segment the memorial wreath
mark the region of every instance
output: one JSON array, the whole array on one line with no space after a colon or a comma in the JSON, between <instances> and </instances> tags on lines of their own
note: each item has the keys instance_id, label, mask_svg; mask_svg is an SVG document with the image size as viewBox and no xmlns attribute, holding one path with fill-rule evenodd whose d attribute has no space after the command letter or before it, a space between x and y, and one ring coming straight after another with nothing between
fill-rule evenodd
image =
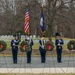
<instances>
[{"instance_id":1,"label":"memorial wreath","mask_svg":"<svg viewBox=\"0 0 75 75\"><path fill-rule=\"evenodd\" d=\"M48 41L45 43L45 47L46 51L52 51L54 49L54 45L53 42Z\"/></svg>"},{"instance_id":2,"label":"memorial wreath","mask_svg":"<svg viewBox=\"0 0 75 75\"><path fill-rule=\"evenodd\" d=\"M20 45L20 48L21 52L26 52L30 51L30 46L26 41L22 41Z\"/></svg>"},{"instance_id":3,"label":"memorial wreath","mask_svg":"<svg viewBox=\"0 0 75 75\"><path fill-rule=\"evenodd\" d=\"M73 40L72 40L68 42L67 47L69 50L75 50L75 41Z\"/></svg>"},{"instance_id":4,"label":"memorial wreath","mask_svg":"<svg viewBox=\"0 0 75 75\"><path fill-rule=\"evenodd\" d=\"M6 42L5 42L1 40L0 41L0 52L4 51L4 49L5 51L7 46Z\"/></svg>"}]
</instances>

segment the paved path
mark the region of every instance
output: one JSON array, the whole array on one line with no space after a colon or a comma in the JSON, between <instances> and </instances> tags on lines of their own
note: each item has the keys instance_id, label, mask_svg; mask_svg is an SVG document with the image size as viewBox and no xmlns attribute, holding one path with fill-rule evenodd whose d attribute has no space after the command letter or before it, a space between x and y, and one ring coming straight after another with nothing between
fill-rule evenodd
<instances>
[{"instance_id":1,"label":"paved path","mask_svg":"<svg viewBox=\"0 0 75 75\"><path fill-rule=\"evenodd\" d=\"M18 57L18 64L13 64L12 61L12 57L6 57L2 56L4 57L0 57L0 73L75 73L75 57L69 57L71 58L67 57L63 57L62 62L63 63L57 63L56 58L57 57L47 57L46 63L45 64L40 62L40 57L32 57L32 63L31 64L27 64L26 61L26 57L22 56L24 57Z\"/></svg>"}]
</instances>

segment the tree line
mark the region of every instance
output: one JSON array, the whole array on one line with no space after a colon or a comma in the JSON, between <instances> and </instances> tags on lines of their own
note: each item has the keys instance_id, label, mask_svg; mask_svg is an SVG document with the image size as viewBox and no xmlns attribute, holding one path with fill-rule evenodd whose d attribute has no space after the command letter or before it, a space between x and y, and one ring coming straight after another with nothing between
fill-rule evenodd
<instances>
[{"instance_id":1,"label":"tree line","mask_svg":"<svg viewBox=\"0 0 75 75\"><path fill-rule=\"evenodd\" d=\"M10 35L14 34L18 32L22 32L20 33L24 34L24 25L25 13L26 3L28 3L29 12L30 16L30 32L33 36L35 34L36 36L40 35L40 21L41 11L41 7L42 5L41 0L0 0L0 35ZM50 37L49 38L50 40L53 35L54 37L55 32L60 32L62 36L71 38L75 38L75 20L74 22L75 18L75 1L73 0L66 0L68 1L64 0L45 0L46 4L45 2L44 9L45 22L46 26L46 36Z\"/></svg>"}]
</instances>

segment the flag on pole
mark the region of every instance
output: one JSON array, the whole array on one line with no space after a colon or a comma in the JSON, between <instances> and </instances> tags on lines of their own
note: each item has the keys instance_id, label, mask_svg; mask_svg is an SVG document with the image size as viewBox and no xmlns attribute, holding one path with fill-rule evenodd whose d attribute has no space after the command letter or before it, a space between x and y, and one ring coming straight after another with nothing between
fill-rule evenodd
<instances>
[{"instance_id":1,"label":"flag on pole","mask_svg":"<svg viewBox=\"0 0 75 75\"><path fill-rule=\"evenodd\" d=\"M46 35L45 34L45 27L44 18L43 7L42 8L40 20L40 28L42 36Z\"/></svg>"},{"instance_id":2,"label":"flag on pole","mask_svg":"<svg viewBox=\"0 0 75 75\"><path fill-rule=\"evenodd\" d=\"M26 6L26 10L25 17L24 29L24 31L27 35L29 32L29 22L30 18L29 15L28 6Z\"/></svg>"}]
</instances>

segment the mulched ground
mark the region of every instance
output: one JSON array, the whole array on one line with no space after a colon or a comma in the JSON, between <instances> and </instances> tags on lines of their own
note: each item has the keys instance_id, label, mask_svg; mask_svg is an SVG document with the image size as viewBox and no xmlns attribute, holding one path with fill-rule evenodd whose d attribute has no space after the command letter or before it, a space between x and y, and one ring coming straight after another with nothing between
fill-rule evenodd
<instances>
[{"instance_id":1,"label":"mulched ground","mask_svg":"<svg viewBox=\"0 0 75 75\"><path fill-rule=\"evenodd\" d=\"M63 50L62 54L65 55L69 55L71 52L71 54L75 54L75 51ZM1 52L0 53L1 54L10 54L8 55L12 54L12 53L11 49L6 49L5 51ZM38 49L36 49L32 51L32 55L40 55L40 53ZM56 50L52 50L54 51L47 51L47 53L45 54L50 55L56 55ZM23 54L27 54L25 52L21 52L19 49L18 54L22 55Z\"/></svg>"}]
</instances>

